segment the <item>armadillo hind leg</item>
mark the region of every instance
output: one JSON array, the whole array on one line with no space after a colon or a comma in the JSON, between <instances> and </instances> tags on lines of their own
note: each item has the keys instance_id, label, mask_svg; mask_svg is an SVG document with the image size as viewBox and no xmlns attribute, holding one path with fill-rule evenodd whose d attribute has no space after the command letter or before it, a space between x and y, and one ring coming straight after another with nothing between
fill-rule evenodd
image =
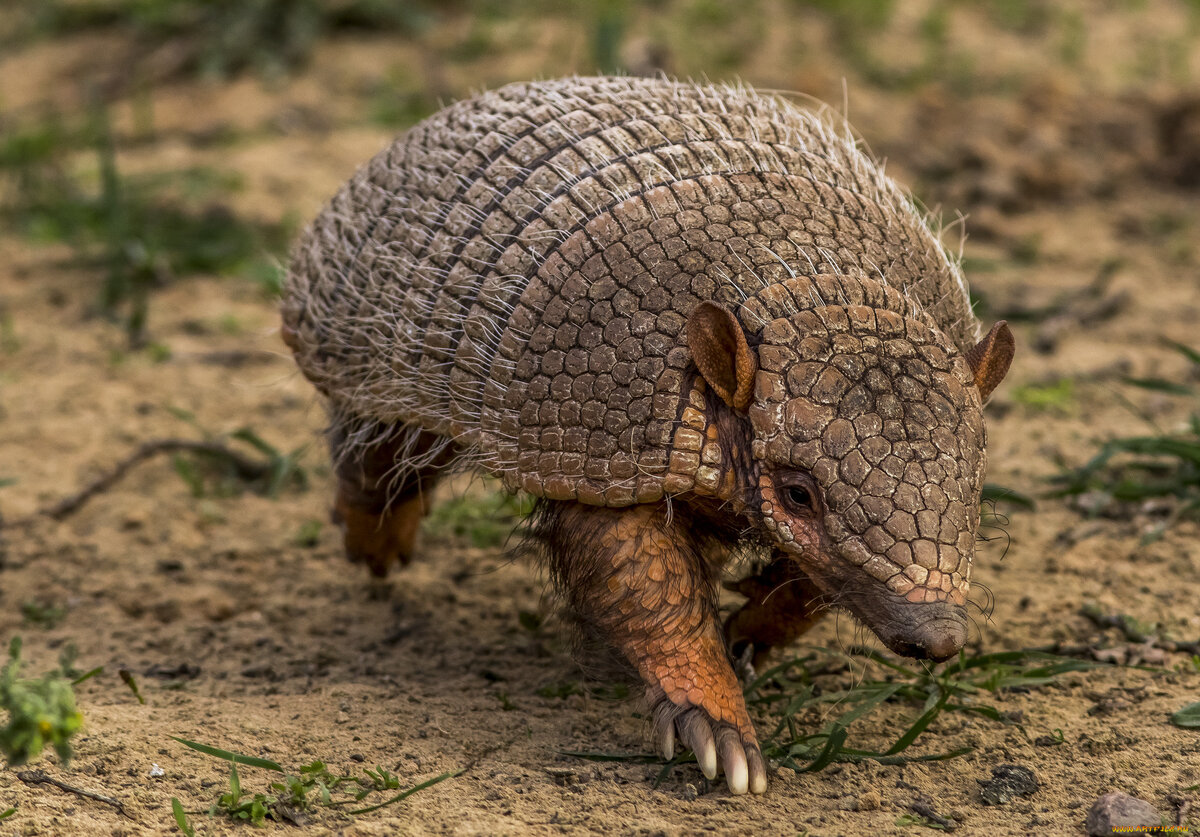
<instances>
[{"instance_id":1,"label":"armadillo hind leg","mask_svg":"<svg viewBox=\"0 0 1200 837\"><path fill-rule=\"evenodd\" d=\"M439 436L406 428L392 428L373 433L366 444L348 432L346 426L335 424L329 432L329 442L338 480L338 487L333 512L333 521L342 527L347 557L353 562L366 564L375 577L384 577L394 563L407 564L414 552L420 521L429 511L432 491L444 469L454 458L454 451L446 448Z\"/></svg>"},{"instance_id":2,"label":"armadillo hind leg","mask_svg":"<svg viewBox=\"0 0 1200 837\"><path fill-rule=\"evenodd\" d=\"M763 793L766 788L765 764L739 685L730 664L717 613L713 578L685 514L670 515L664 504L646 504L618 510L562 502L549 506L541 529L553 573L569 605L586 630L613 648L639 672L653 713L656 742L663 756L671 759L676 749L693 749L704 773L711 779L723 768L732 793Z\"/></svg>"},{"instance_id":3,"label":"armadillo hind leg","mask_svg":"<svg viewBox=\"0 0 1200 837\"><path fill-rule=\"evenodd\" d=\"M791 643L818 622L825 612L820 606L822 596L815 584L797 568L796 562L788 556L777 556L758 574L727 585L731 589L747 597L747 601L725 622L725 632L734 658L740 660L750 646L755 666L761 665L770 649Z\"/></svg>"}]
</instances>

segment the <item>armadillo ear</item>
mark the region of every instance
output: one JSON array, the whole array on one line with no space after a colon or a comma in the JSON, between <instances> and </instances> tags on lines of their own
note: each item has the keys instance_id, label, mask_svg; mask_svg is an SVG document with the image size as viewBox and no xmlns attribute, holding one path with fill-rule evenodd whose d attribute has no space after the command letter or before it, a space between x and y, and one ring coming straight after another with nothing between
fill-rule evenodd
<instances>
[{"instance_id":1,"label":"armadillo ear","mask_svg":"<svg viewBox=\"0 0 1200 837\"><path fill-rule=\"evenodd\" d=\"M750 404L758 361L750 348L740 323L730 311L712 302L704 301L696 307L689 318L686 328L687 342L693 358L703 378L728 405L739 411L745 411Z\"/></svg>"},{"instance_id":2,"label":"armadillo ear","mask_svg":"<svg viewBox=\"0 0 1200 837\"><path fill-rule=\"evenodd\" d=\"M974 375L974 383L980 391L981 397L985 401L1004 378L1009 368L1015 352L1015 339L1005 320L1001 320L995 323L986 336L966 354L966 359Z\"/></svg>"}]
</instances>

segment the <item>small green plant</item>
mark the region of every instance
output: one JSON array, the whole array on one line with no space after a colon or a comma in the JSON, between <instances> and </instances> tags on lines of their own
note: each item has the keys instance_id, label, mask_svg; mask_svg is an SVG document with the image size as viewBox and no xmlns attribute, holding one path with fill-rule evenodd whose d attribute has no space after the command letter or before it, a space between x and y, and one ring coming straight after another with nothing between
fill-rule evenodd
<instances>
[{"instance_id":1,"label":"small green plant","mask_svg":"<svg viewBox=\"0 0 1200 837\"><path fill-rule=\"evenodd\" d=\"M1185 706L1171 715L1170 718L1171 722L1177 726L1185 728L1200 729L1200 702L1196 702Z\"/></svg>"},{"instance_id":2,"label":"small green plant","mask_svg":"<svg viewBox=\"0 0 1200 837\"><path fill-rule=\"evenodd\" d=\"M1013 401L1035 412L1045 412L1068 413L1073 410L1075 403L1075 389L1073 381L1067 377L1050 382L1041 384L1027 384L1014 388L1011 395Z\"/></svg>"},{"instance_id":3,"label":"small green plant","mask_svg":"<svg viewBox=\"0 0 1200 837\"><path fill-rule=\"evenodd\" d=\"M436 537L467 538L473 546L480 548L491 548L503 545L515 528L534 508L534 499L528 495L508 493L492 487L483 497L473 494L452 498L435 506L424 524L427 534Z\"/></svg>"},{"instance_id":4,"label":"small green plant","mask_svg":"<svg viewBox=\"0 0 1200 837\"><path fill-rule=\"evenodd\" d=\"M21 611L23 620L26 625L50 629L57 626L67 614L66 607L49 602L34 600L27 600L21 604Z\"/></svg>"},{"instance_id":5,"label":"small green plant","mask_svg":"<svg viewBox=\"0 0 1200 837\"><path fill-rule=\"evenodd\" d=\"M364 769L362 776L332 774L324 762L316 760L299 768L295 773L289 773L279 764L271 760L241 754L174 736L174 740L195 751L229 762L230 770L228 790L221 794L207 812L210 817L223 816L261 826L268 819L290 822L293 812L310 810L317 807L340 808L359 803L371 794L400 790L401 779L382 766ZM459 770L444 773L408 788L377 804L348 811L351 815L368 813L399 802L416 793L463 772ZM238 765L263 769L280 774L280 778L268 784L270 792L249 793L243 789ZM184 809L177 799L172 798L172 809L176 823L185 834L193 834Z\"/></svg>"},{"instance_id":6,"label":"small green plant","mask_svg":"<svg viewBox=\"0 0 1200 837\"><path fill-rule=\"evenodd\" d=\"M232 819L247 821L256 826L263 826L270 810L269 806L276 801L262 793L257 793L247 798L242 789L236 763L231 763L230 767L229 790L218 798L209 812L210 817L222 812Z\"/></svg>"},{"instance_id":7,"label":"small green plant","mask_svg":"<svg viewBox=\"0 0 1200 837\"><path fill-rule=\"evenodd\" d=\"M985 483L981 492L981 503L995 505L1005 503L1024 510L1033 510L1037 507L1035 500L1031 497L1014 489L992 483Z\"/></svg>"},{"instance_id":8,"label":"small green plant","mask_svg":"<svg viewBox=\"0 0 1200 837\"><path fill-rule=\"evenodd\" d=\"M145 705L146 701L132 673L128 669L122 668L118 670L118 675L134 696L140 705Z\"/></svg>"},{"instance_id":9,"label":"small green plant","mask_svg":"<svg viewBox=\"0 0 1200 837\"><path fill-rule=\"evenodd\" d=\"M629 0L601 0L589 4L593 15L591 23L591 45L592 59L595 70L604 74L619 73L624 69L620 57L620 45L627 27L631 10Z\"/></svg>"},{"instance_id":10,"label":"small green plant","mask_svg":"<svg viewBox=\"0 0 1200 837\"><path fill-rule=\"evenodd\" d=\"M17 810L15 807L11 807L1 812L0 813L0 822L11 817L16 814Z\"/></svg>"},{"instance_id":11,"label":"small green plant","mask_svg":"<svg viewBox=\"0 0 1200 837\"><path fill-rule=\"evenodd\" d=\"M14 637L9 644L9 661L0 671L0 710L8 714L8 723L0 729L0 749L10 766L22 765L37 757L46 746L52 746L63 764L68 764L72 755L71 739L82 726L82 716L76 707L72 683L63 672L70 670L70 662L65 653L59 669L37 679L18 678L22 643L20 637Z\"/></svg>"},{"instance_id":12,"label":"small green plant","mask_svg":"<svg viewBox=\"0 0 1200 837\"><path fill-rule=\"evenodd\" d=\"M305 548L311 548L317 546L320 541L320 536L323 528L323 524L320 520L314 519L308 519L303 522L299 528L293 540L296 545Z\"/></svg>"}]
</instances>

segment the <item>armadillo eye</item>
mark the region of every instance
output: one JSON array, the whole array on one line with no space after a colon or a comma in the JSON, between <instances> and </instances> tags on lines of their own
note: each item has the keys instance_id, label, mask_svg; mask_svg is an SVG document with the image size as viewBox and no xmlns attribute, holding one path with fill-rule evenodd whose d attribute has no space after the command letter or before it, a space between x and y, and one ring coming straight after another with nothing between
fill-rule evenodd
<instances>
[{"instance_id":1,"label":"armadillo eye","mask_svg":"<svg viewBox=\"0 0 1200 837\"><path fill-rule=\"evenodd\" d=\"M784 492L787 505L791 506L793 511L813 511L813 503L811 493L806 487L799 485L793 485L786 488Z\"/></svg>"}]
</instances>

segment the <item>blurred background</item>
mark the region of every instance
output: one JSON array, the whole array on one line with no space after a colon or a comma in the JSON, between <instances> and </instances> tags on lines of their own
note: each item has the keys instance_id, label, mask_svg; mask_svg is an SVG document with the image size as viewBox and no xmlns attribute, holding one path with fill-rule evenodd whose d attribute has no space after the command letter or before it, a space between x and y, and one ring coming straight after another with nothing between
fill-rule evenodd
<instances>
[{"instance_id":1,"label":"blurred background","mask_svg":"<svg viewBox=\"0 0 1200 837\"><path fill-rule=\"evenodd\" d=\"M510 833L568 821L609 832L816 829L890 834L916 788L985 834L1076 831L1095 796L1120 786L1164 805L1194 793L1195 705L1174 726L1165 719L1194 701L1200 662L1200 204L1200 0L0 0L0 642L21 633L34 672L68 649L110 673L78 686L86 721L76 763L89 782L144 809L166 834L173 794L203 812L228 778L227 764L180 753L172 734L301 763L316 758L387 765L408 783L479 761L481 770L441 786L371 833ZM973 591L971 654L1053 648L1091 662L1147 663L1155 672L1115 668L1054 682L987 675L969 688L1003 709L930 726L921 750L973 752L942 767L836 764L837 774L776 775L781 792L753 809L696 799L695 772L652 791L659 765L582 766L559 749L639 751L645 730L633 704L609 704L586 693L560 633L542 626L549 609L536 569L505 556L506 537L528 507L483 485L452 484L426 523L419 557L382 590L348 565L328 513L333 481L322 441L322 408L279 340L277 306L290 241L356 168L440 104L513 81L599 71L748 83L845 113L872 154L943 223L945 246L962 258L981 320L1009 319L1018 337L1017 361L988 408L989 476ZM74 797L22 785L0 769L0 820L10 799L27 833L116 833L129 824L112 811L73 817ZM995 762L1035 766L1043 791L1035 809L980 807L978 782ZM835 655L812 666L827 695L861 686L864 676ZM919 689L885 705L875 738L907 728L926 697ZM826 620L805 639L829 649L872 640L846 618ZM819 730L831 710L814 697L792 733ZM112 675L139 677L148 706Z\"/></svg>"},{"instance_id":2,"label":"blurred background","mask_svg":"<svg viewBox=\"0 0 1200 837\"><path fill-rule=\"evenodd\" d=\"M223 276L275 293L289 238L351 171L391 136L449 101L514 80L607 72L744 82L844 109L875 154L925 203L951 220L968 213L972 238L1001 241L1019 258L1034 259L1042 235L1005 222L1028 209L1099 199L1117 202L1127 188L1194 192L1200 183L1200 4L1193 0L914 0L568 0L8 0L0 20L0 222L24 247L57 246L59 256L88 267L71 298L123 323L133 347L163 343L148 315L153 288L191 276ZM1151 218L1121 218L1116 233L1156 235L1181 265L1195 260L1195 216L1165 207Z\"/></svg>"}]
</instances>

